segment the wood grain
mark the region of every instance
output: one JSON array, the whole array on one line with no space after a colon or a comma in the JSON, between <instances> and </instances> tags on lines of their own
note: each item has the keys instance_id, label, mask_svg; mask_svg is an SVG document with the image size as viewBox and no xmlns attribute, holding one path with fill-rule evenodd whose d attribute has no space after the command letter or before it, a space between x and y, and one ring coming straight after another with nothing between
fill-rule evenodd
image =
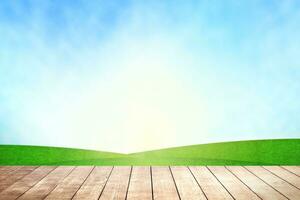
<instances>
[{"instance_id":1,"label":"wood grain","mask_svg":"<svg viewBox=\"0 0 300 200\"><path fill-rule=\"evenodd\" d=\"M240 166L228 166L227 169L228 169L234 174L244 183L254 191L257 195L263 199L268 200L279 200L288 199L282 195L271 187L265 183L257 177L244 168Z\"/></svg>"},{"instance_id":2,"label":"wood grain","mask_svg":"<svg viewBox=\"0 0 300 200\"><path fill-rule=\"evenodd\" d=\"M231 200L233 199L231 196L218 180L215 177L206 167L200 166L192 166L190 167L189 167L191 171L195 177L197 181L201 187L208 199L219 200Z\"/></svg>"},{"instance_id":3,"label":"wood grain","mask_svg":"<svg viewBox=\"0 0 300 200\"><path fill-rule=\"evenodd\" d=\"M20 180L16 182L10 186L0 193L0 199L11 200L18 198L20 196L32 187L37 183L49 173L57 167L50 166L52 167L40 167L36 169L31 173L25 176Z\"/></svg>"},{"instance_id":4,"label":"wood grain","mask_svg":"<svg viewBox=\"0 0 300 200\"><path fill-rule=\"evenodd\" d=\"M296 166L280 166L287 170L297 175L298 176L300 176L300 167Z\"/></svg>"},{"instance_id":5,"label":"wood grain","mask_svg":"<svg viewBox=\"0 0 300 200\"><path fill-rule=\"evenodd\" d=\"M109 199L120 200L124 200L126 197L129 180L130 175L131 171L131 167L127 167L117 166L116 168L115 166L111 174L100 198L100 199L111 200Z\"/></svg>"},{"instance_id":6,"label":"wood grain","mask_svg":"<svg viewBox=\"0 0 300 200\"><path fill-rule=\"evenodd\" d=\"M0 172L0 181L5 179L11 175L15 173L14 172L22 167L23 166L6 166L2 168Z\"/></svg>"},{"instance_id":7,"label":"wood grain","mask_svg":"<svg viewBox=\"0 0 300 200\"><path fill-rule=\"evenodd\" d=\"M155 200L174 200L179 199L178 193L173 179L170 171L169 167L161 167L155 166L153 168L152 166L152 171L153 191L153 196Z\"/></svg>"},{"instance_id":8,"label":"wood grain","mask_svg":"<svg viewBox=\"0 0 300 200\"><path fill-rule=\"evenodd\" d=\"M181 199L185 200L204 199L202 200L206 199L206 198L202 191L197 182L193 176L190 171L187 167L179 166L180 167L174 166L170 168L173 175L174 179L178 189L179 194L181 198Z\"/></svg>"},{"instance_id":9,"label":"wood grain","mask_svg":"<svg viewBox=\"0 0 300 200\"><path fill-rule=\"evenodd\" d=\"M58 167L50 173L44 178L40 181L33 187L25 193L18 199L23 200L37 200L44 199L60 182L75 168L72 166L62 166Z\"/></svg>"},{"instance_id":10,"label":"wood grain","mask_svg":"<svg viewBox=\"0 0 300 200\"><path fill-rule=\"evenodd\" d=\"M93 200L104 199L127 199L131 200L142 199L168 200L179 199L210 199L214 200L229 199L275 199L300 199L299 178L299 166L231 166L211 166L207 167L201 166L193 166L189 167L179 166L136 166L132 167L128 166L119 167L107 166L103 167L85 166L80 166L76 167L72 166L44 166L40 167L36 166L0 166L0 188L3 188L0 194L0 200L26 199L30 200L51 199L63 200L66 199L85 200L89 199Z\"/></svg>"},{"instance_id":11,"label":"wood grain","mask_svg":"<svg viewBox=\"0 0 300 200\"><path fill-rule=\"evenodd\" d=\"M98 166L94 168L92 172L88 178L82 186L77 192L73 199L78 200L97 200L99 197L107 181L113 167L109 166L110 167L98 167Z\"/></svg>"},{"instance_id":12,"label":"wood grain","mask_svg":"<svg viewBox=\"0 0 300 200\"><path fill-rule=\"evenodd\" d=\"M227 189L235 199L261 199L253 192L238 179L224 167L220 166L214 166L216 167L210 166L212 167L208 167L211 171L218 179Z\"/></svg>"},{"instance_id":13,"label":"wood grain","mask_svg":"<svg viewBox=\"0 0 300 200\"><path fill-rule=\"evenodd\" d=\"M300 190L299 190L295 187L291 185L285 181L276 176L267 170L259 166L247 166L246 168L261 179L265 182L272 186L275 189L285 196L290 199L299 199L300 195Z\"/></svg>"},{"instance_id":14,"label":"wood grain","mask_svg":"<svg viewBox=\"0 0 300 200\"><path fill-rule=\"evenodd\" d=\"M57 185L55 189L47 196L46 200L67 200L72 198L83 183L86 179L87 177L90 173L93 168L92 166L79 166L74 169L59 185Z\"/></svg>"},{"instance_id":15,"label":"wood grain","mask_svg":"<svg viewBox=\"0 0 300 200\"><path fill-rule=\"evenodd\" d=\"M265 168L282 179L283 179L299 189L300 189L300 177L278 166L264 166L264 168Z\"/></svg>"},{"instance_id":16,"label":"wood grain","mask_svg":"<svg viewBox=\"0 0 300 200\"><path fill-rule=\"evenodd\" d=\"M0 192L1 192L17 181L22 178L26 175L30 173L38 167L35 166L23 166L25 167L17 168L19 169L13 171L6 179L2 179L2 181L0 183Z\"/></svg>"},{"instance_id":17,"label":"wood grain","mask_svg":"<svg viewBox=\"0 0 300 200\"><path fill-rule=\"evenodd\" d=\"M0 180L2 176L5 175L6 178L6 174L19 168L21 168L21 166L1 166L0 171Z\"/></svg>"},{"instance_id":18,"label":"wood grain","mask_svg":"<svg viewBox=\"0 0 300 200\"><path fill-rule=\"evenodd\" d=\"M137 167L133 167L130 181L127 198L129 200L140 200L138 199L148 200L152 199L152 187L151 178L150 167L148 166L139 166L141 167L135 166Z\"/></svg>"}]
</instances>

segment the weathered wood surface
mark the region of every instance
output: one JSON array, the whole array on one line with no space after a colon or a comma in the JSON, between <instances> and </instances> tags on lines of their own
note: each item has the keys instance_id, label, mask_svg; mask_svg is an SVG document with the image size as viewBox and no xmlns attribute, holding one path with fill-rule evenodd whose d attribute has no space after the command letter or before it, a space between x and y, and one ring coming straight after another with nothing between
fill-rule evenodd
<instances>
[{"instance_id":1,"label":"weathered wood surface","mask_svg":"<svg viewBox=\"0 0 300 200\"><path fill-rule=\"evenodd\" d=\"M81 199L86 200L90 199L94 200L103 199L127 199L131 200L142 199L153 199L157 200L164 199L217 199L275 199L300 199L300 166L192 166L188 167L184 166L127 166L122 167L116 166L107 166L103 167L95 166L0 166L0 200L27 199L31 200L48 199Z\"/></svg>"},{"instance_id":2,"label":"weathered wood surface","mask_svg":"<svg viewBox=\"0 0 300 200\"><path fill-rule=\"evenodd\" d=\"M127 199L132 200L137 200L141 199L146 200L151 200L152 198L152 189L151 174L150 167L148 166L136 166L138 167L133 167L129 185Z\"/></svg>"}]
</instances>

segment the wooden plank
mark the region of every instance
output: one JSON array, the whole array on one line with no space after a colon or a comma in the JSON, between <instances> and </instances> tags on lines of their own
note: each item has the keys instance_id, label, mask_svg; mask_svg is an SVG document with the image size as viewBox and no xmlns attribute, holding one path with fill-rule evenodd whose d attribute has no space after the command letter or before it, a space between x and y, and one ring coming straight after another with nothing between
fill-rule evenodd
<instances>
[{"instance_id":1,"label":"wooden plank","mask_svg":"<svg viewBox=\"0 0 300 200\"><path fill-rule=\"evenodd\" d=\"M297 175L298 176L300 176L300 167L296 166L280 166L287 170Z\"/></svg>"},{"instance_id":2,"label":"wooden plank","mask_svg":"<svg viewBox=\"0 0 300 200\"><path fill-rule=\"evenodd\" d=\"M152 187L151 178L150 167L148 166L141 167L143 166L139 167L133 167L130 181L128 191L127 199L130 200L137 200L144 199L142 200L152 199Z\"/></svg>"},{"instance_id":3,"label":"wooden plank","mask_svg":"<svg viewBox=\"0 0 300 200\"><path fill-rule=\"evenodd\" d=\"M182 199L226 199L257 199L260 197L263 199L299 199L300 195L300 168L297 166L266 166L262 167L256 166L248 166L244 168L239 166L221 167L190 167L190 171L188 167L148 167L150 166L139 167L120 167L116 167L113 171L111 167L95 167L93 171L91 166L81 167L57 167L7 166L0 166L0 175L0 191L0 199L10 200L18 198L23 199L87 199L153 199L179 199L179 194Z\"/></svg>"},{"instance_id":4,"label":"wooden plank","mask_svg":"<svg viewBox=\"0 0 300 200\"><path fill-rule=\"evenodd\" d=\"M282 195L271 187L265 183L260 179L254 175L244 168L240 166L228 166L227 169L228 169L234 174L243 182L254 191L257 195L263 199L270 200L279 200L288 199Z\"/></svg>"},{"instance_id":5,"label":"wooden plank","mask_svg":"<svg viewBox=\"0 0 300 200\"><path fill-rule=\"evenodd\" d=\"M14 171L5 179L0 181L0 192L1 192L17 181L22 178L26 175L30 173L38 167L30 166L24 166Z\"/></svg>"},{"instance_id":6,"label":"wooden plank","mask_svg":"<svg viewBox=\"0 0 300 200\"><path fill-rule=\"evenodd\" d=\"M90 166L79 166L74 169L60 184L56 186L56 188L44 199L49 200L67 200L72 198L91 172L94 167Z\"/></svg>"},{"instance_id":7,"label":"wooden plank","mask_svg":"<svg viewBox=\"0 0 300 200\"><path fill-rule=\"evenodd\" d=\"M178 193L173 179L169 168L167 167L161 167L155 166L153 168L152 166L152 171L153 191L153 196L155 200L172 200L179 199Z\"/></svg>"},{"instance_id":8,"label":"wooden plank","mask_svg":"<svg viewBox=\"0 0 300 200\"><path fill-rule=\"evenodd\" d=\"M50 173L29 190L25 193L19 198L17 199L29 200L36 199L34 200L44 199L60 182L75 168L72 166L62 166L58 167Z\"/></svg>"},{"instance_id":9,"label":"wooden plank","mask_svg":"<svg viewBox=\"0 0 300 200\"><path fill-rule=\"evenodd\" d=\"M94 169L88 178L85 182L77 192L73 199L78 200L97 200L99 197L108 179L112 169L112 167L95 167Z\"/></svg>"},{"instance_id":10,"label":"wooden plank","mask_svg":"<svg viewBox=\"0 0 300 200\"><path fill-rule=\"evenodd\" d=\"M0 172L10 170L14 170L19 168L23 166L1 166L0 168Z\"/></svg>"},{"instance_id":11,"label":"wooden plank","mask_svg":"<svg viewBox=\"0 0 300 200\"><path fill-rule=\"evenodd\" d=\"M285 196L290 199L299 199L300 195L300 190L286 182L262 167L258 166L247 166L246 168L254 174L270 185L275 189L281 193Z\"/></svg>"},{"instance_id":12,"label":"wooden plank","mask_svg":"<svg viewBox=\"0 0 300 200\"><path fill-rule=\"evenodd\" d=\"M278 166L264 166L264 168L268 170L272 173L285 180L286 181L299 189L300 189L300 177Z\"/></svg>"},{"instance_id":13,"label":"wooden plank","mask_svg":"<svg viewBox=\"0 0 300 200\"><path fill-rule=\"evenodd\" d=\"M216 166L212 167L208 167L211 171L217 178L227 189L235 199L260 199L257 195L246 186L223 166Z\"/></svg>"},{"instance_id":14,"label":"wooden plank","mask_svg":"<svg viewBox=\"0 0 300 200\"><path fill-rule=\"evenodd\" d=\"M196 179L208 199L221 200L232 200L233 198L231 196L221 184L209 170L205 167L192 166L190 167L189 167Z\"/></svg>"},{"instance_id":15,"label":"wooden plank","mask_svg":"<svg viewBox=\"0 0 300 200\"><path fill-rule=\"evenodd\" d=\"M197 182L193 176L190 171L187 167L179 166L172 166L170 168L174 178L181 200L182 199L192 200L197 199L206 199L206 198L202 191Z\"/></svg>"},{"instance_id":16,"label":"wooden plank","mask_svg":"<svg viewBox=\"0 0 300 200\"><path fill-rule=\"evenodd\" d=\"M1 178L2 174L5 174L11 172L9 171L13 171L22 167L23 166L1 166L0 171L0 176Z\"/></svg>"},{"instance_id":17,"label":"wooden plank","mask_svg":"<svg viewBox=\"0 0 300 200\"><path fill-rule=\"evenodd\" d=\"M57 167L40 167L36 169L31 173L25 176L20 180L16 182L12 185L0 193L0 199L10 200L18 198L20 196L28 190L33 186L39 181L43 178L50 172Z\"/></svg>"},{"instance_id":18,"label":"wooden plank","mask_svg":"<svg viewBox=\"0 0 300 200\"><path fill-rule=\"evenodd\" d=\"M0 173L0 181L5 179L10 176L17 170L23 167L21 166L7 166L3 167Z\"/></svg>"},{"instance_id":19,"label":"wooden plank","mask_svg":"<svg viewBox=\"0 0 300 200\"><path fill-rule=\"evenodd\" d=\"M124 200L126 197L127 190L131 172L131 167L127 166L117 166L116 168L115 166L112 172L104 189L102 195L101 193L100 199L106 199L104 200L112 199L116 200L120 199Z\"/></svg>"}]
</instances>

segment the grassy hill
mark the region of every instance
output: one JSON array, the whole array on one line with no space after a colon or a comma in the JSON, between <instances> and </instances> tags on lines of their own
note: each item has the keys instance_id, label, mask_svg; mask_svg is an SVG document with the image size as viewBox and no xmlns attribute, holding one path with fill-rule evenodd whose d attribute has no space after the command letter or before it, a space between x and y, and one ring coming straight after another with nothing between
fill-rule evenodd
<instances>
[{"instance_id":1,"label":"grassy hill","mask_svg":"<svg viewBox=\"0 0 300 200\"><path fill-rule=\"evenodd\" d=\"M259 140L247 141L229 142L205 144L179 147L151 151L128 154L123 154L67 148L46 147L28 146L0 145L0 165L300 165L300 139L281 139L277 140Z\"/></svg>"},{"instance_id":2,"label":"grassy hill","mask_svg":"<svg viewBox=\"0 0 300 200\"><path fill-rule=\"evenodd\" d=\"M0 165L61 165L68 162L74 162L79 165L85 160L100 160L109 158L113 159L124 156L122 154L114 153L88 150L67 148L51 147L33 146L11 145L0 145Z\"/></svg>"}]
</instances>

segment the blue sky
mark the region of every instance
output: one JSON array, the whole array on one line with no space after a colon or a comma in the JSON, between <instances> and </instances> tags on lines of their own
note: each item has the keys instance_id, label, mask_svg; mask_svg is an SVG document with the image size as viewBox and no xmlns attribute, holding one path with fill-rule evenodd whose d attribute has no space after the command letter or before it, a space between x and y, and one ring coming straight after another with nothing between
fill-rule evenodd
<instances>
[{"instance_id":1,"label":"blue sky","mask_svg":"<svg viewBox=\"0 0 300 200\"><path fill-rule=\"evenodd\" d=\"M0 144L23 144L61 146L127 152L175 146L224 141L275 138L300 138L300 62L299 58L300 46L300 2L295 0L275 1L264 0L242 1L120 1L17 1L4 0L0 2Z\"/></svg>"}]
</instances>

